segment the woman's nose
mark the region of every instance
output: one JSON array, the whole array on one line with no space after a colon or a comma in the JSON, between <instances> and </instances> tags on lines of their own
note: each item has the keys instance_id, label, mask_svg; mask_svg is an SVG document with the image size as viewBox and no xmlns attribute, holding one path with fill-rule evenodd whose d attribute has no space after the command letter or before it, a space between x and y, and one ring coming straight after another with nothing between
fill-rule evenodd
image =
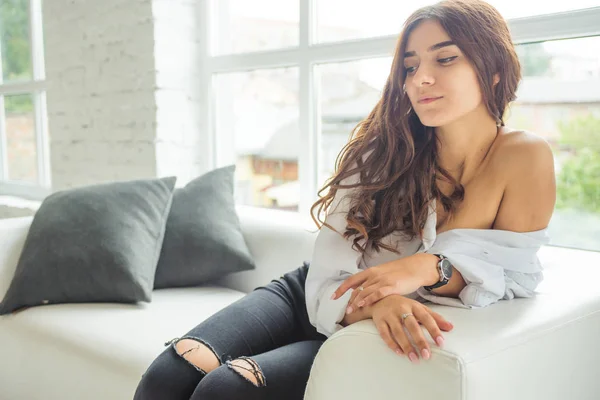
<instances>
[{"instance_id":1,"label":"woman's nose","mask_svg":"<svg viewBox=\"0 0 600 400\"><path fill-rule=\"evenodd\" d=\"M417 87L421 87L434 84L435 83L435 79L432 72L427 67L420 66L413 77L413 82Z\"/></svg>"}]
</instances>

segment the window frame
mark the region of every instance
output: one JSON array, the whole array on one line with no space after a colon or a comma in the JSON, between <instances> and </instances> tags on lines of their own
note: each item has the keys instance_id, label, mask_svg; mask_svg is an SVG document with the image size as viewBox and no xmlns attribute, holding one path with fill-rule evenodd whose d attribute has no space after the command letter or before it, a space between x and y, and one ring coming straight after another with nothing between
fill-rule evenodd
<instances>
[{"instance_id":1,"label":"window frame","mask_svg":"<svg viewBox=\"0 0 600 400\"><path fill-rule=\"evenodd\" d=\"M50 193L51 181L50 173L46 91L47 87L45 71L43 36L42 5L40 0L29 0L29 37L32 74L30 81L3 83L2 65L0 63L0 195L8 195L37 200L41 200ZM5 95L31 95L33 100L38 182L33 183L21 181L10 180L8 176L8 151L4 99Z\"/></svg>"},{"instance_id":2,"label":"window frame","mask_svg":"<svg viewBox=\"0 0 600 400\"><path fill-rule=\"evenodd\" d=\"M224 55L212 55L212 49L215 42L212 15L212 0L204 0L200 3L203 29L200 34L203 58L202 63L201 88L208 88L201 93L203 131L209 133L212 152L210 156L212 169L235 163L234 137L227 137L220 131L218 136L215 127L214 103L216 98L213 76L220 73L240 72L261 69L291 67L299 67L299 126L301 134L298 163L300 192L298 212L307 215L313 202L317 197L317 189L320 148L319 125L321 118L319 107L319 90L314 66L318 64L334 63L380 57L393 56L398 34L376 37L335 42L318 43L314 40L316 31L315 0L299 0L299 42L297 46L273 50ZM507 20L515 44L525 44L551 40L579 38L600 35L600 7L593 7L579 10L511 19Z\"/></svg>"}]
</instances>

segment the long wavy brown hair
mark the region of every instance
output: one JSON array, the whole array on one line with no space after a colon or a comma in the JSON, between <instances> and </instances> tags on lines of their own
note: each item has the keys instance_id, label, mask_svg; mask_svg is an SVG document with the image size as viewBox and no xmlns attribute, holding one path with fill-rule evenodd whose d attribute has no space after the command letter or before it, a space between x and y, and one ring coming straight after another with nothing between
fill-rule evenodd
<instances>
[{"instance_id":1,"label":"long wavy brown hair","mask_svg":"<svg viewBox=\"0 0 600 400\"><path fill-rule=\"evenodd\" d=\"M395 249L381 242L382 238L398 230L412 240L421 234L429 213L429 203L435 198L451 216L464 197L464 187L439 165L434 128L425 126L420 121L403 89L406 73L403 61L407 40L412 31L424 20L437 20L473 66L477 74L484 104L499 126L504 126L503 118L508 104L516 98L515 94L521 77L520 64L506 22L495 8L483 1L448 0L418 9L406 20L396 46L390 73L383 89L381 98L369 115L352 130L349 141L341 150L336 159L335 172L318 192L319 199L311 206L311 216L320 230L323 225L335 230L332 226L318 218L323 210L329 208L338 190L346 188L351 200L346 217L347 224L343 237L347 239L354 236L352 247L364 254L369 247L378 252L383 248L401 254ZM439 191L436 181L444 178L454 186L453 192L448 196ZM493 80L495 74L499 74L500 80L494 87ZM348 185L349 177L355 177L356 183ZM317 220L313 213L318 206ZM326 196L320 196L329 186ZM364 239L364 247L358 243Z\"/></svg>"}]
</instances>

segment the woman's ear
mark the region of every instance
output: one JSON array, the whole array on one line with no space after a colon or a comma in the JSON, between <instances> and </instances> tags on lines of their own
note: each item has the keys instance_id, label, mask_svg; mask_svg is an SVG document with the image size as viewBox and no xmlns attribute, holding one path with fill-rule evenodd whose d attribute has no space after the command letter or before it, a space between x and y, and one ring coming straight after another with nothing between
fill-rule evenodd
<instances>
[{"instance_id":1,"label":"woman's ear","mask_svg":"<svg viewBox=\"0 0 600 400\"><path fill-rule=\"evenodd\" d=\"M500 77L498 73L496 73L495 75L494 73L493 80L493 87L494 87L499 83L500 79Z\"/></svg>"}]
</instances>

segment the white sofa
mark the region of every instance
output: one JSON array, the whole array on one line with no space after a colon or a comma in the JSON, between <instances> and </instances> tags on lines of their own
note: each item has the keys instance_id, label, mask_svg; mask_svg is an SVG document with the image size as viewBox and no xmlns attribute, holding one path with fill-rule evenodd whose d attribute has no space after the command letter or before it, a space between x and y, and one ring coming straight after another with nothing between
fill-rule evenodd
<instances>
[{"instance_id":1,"label":"white sofa","mask_svg":"<svg viewBox=\"0 0 600 400\"><path fill-rule=\"evenodd\" d=\"M371 321L363 321L345 328L327 340L315 360L305 396L307 400L343 399L348 400L380 399L459 400L565 400L598 400L600 394L600 253L545 247L539 252L547 274L536 298L504 301L483 309L469 310L432 306L455 324L455 330L445 334L446 344L443 351L432 345L433 357L416 365L388 350ZM0 400L130 400L143 371L164 348L164 342L182 334L202 320L254 288L298 267L312 256L312 247L316 234L312 220L286 212L237 206L244 234L258 269L228 276L217 284L194 288L156 290L152 302L135 305L115 304L70 304L41 306L0 318ZM4 296L12 275L32 217L0 220L0 296Z\"/></svg>"}]
</instances>

